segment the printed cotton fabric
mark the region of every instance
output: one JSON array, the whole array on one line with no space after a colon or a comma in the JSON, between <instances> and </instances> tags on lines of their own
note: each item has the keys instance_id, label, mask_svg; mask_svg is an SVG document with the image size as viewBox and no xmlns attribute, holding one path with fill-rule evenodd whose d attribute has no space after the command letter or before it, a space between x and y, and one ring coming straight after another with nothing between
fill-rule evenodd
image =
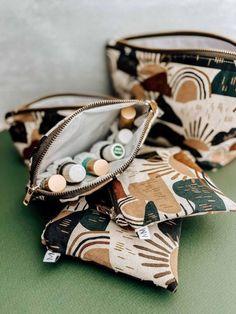
<instances>
[{"instance_id":1,"label":"printed cotton fabric","mask_svg":"<svg viewBox=\"0 0 236 314\"><path fill-rule=\"evenodd\" d=\"M145 146L125 172L120 175L107 186L108 193L112 195L113 204L110 215L119 225L124 226L128 225L135 229L158 222L176 218L203 214L236 211L236 204L226 196L215 185L199 166L195 163L193 158L188 151L184 151L177 147L171 148L158 148Z\"/></svg>"},{"instance_id":2,"label":"printed cotton fabric","mask_svg":"<svg viewBox=\"0 0 236 314\"><path fill-rule=\"evenodd\" d=\"M45 134L60 121L70 114L76 110L65 110L51 109L49 110L41 110L22 112L18 114L13 115L10 113L6 115L6 122L10 125L9 130L11 136L14 144L21 157L22 157L27 165L34 149L37 145L44 134Z\"/></svg>"},{"instance_id":3,"label":"printed cotton fabric","mask_svg":"<svg viewBox=\"0 0 236 314\"><path fill-rule=\"evenodd\" d=\"M158 286L165 288L173 292L176 290L178 283L178 270L177 266L178 260L179 241L181 228L181 219L172 220L158 224L153 224L149 229L151 239L141 240L134 231L129 228L122 228L112 221L109 216L98 211L100 207L94 203L98 196L91 196L83 197L78 201L70 204L54 219L47 224L42 236L42 242L49 250L102 265L117 272L121 272L148 282L151 282ZM105 194L99 194L104 197Z\"/></svg>"},{"instance_id":4,"label":"printed cotton fabric","mask_svg":"<svg viewBox=\"0 0 236 314\"><path fill-rule=\"evenodd\" d=\"M163 111L163 115L159 118L149 134L149 143L167 146L179 146L190 151L197 159L201 166L207 169L218 168L225 165L236 157L236 73L235 60L224 58L215 58L211 56L186 53L162 53L145 50L141 48L132 48L117 42L107 45L107 54L110 67L110 73L116 93L122 98L152 99L156 100L159 106Z\"/></svg>"}]
</instances>

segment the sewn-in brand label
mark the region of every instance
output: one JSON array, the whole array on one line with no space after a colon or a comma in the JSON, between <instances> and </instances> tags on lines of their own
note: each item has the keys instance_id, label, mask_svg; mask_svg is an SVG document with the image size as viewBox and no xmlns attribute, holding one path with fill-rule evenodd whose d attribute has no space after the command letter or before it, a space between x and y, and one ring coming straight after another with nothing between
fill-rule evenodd
<instances>
[{"instance_id":1,"label":"sewn-in brand label","mask_svg":"<svg viewBox=\"0 0 236 314\"><path fill-rule=\"evenodd\" d=\"M164 111L162 109L158 108L158 110L157 117L160 118L164 113Z\"/></svg>"},{"instance_id":2,"label":"sewn-in brand label","mask_svg":"<svg viewBox=\"0 0 236 314\"><path fill-rule=\"evenodd\" d=\"M150 229L146 226L141 228L137 230L136 231L136 232L139 238L145 240L145 239L149 239L151 238L149 230Z\"/></svg>"},{"instance_id":3,"label":"sewn-in brand label","mask_svg":"<svg viewBox=\"0 0 236 314\"><path fill-rule=\"evenodd\" d=\"M60 253L53 252L49 250L48 250L45 255L43 261L43 262L48 263L53 263L57 262L58 258L59 259L61 255Z\"/></svg>"}]
</instances>

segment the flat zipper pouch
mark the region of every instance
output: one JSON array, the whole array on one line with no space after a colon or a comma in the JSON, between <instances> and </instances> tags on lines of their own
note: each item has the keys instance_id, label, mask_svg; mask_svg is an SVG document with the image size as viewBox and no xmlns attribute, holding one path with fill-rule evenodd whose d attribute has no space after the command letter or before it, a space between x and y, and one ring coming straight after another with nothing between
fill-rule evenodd
<instances>
[{"instance_id":1,"label":"flat zipper pouch","mask_svg":"<svg viewBox=\"0 0 236 314\"><path fill-rule=\"evenodd\" d=\"M101 96L78 94L57 94L41 98L20 107L13 111L7 113L5 117L6 125L9 131L14 144L17 150L27 165L28 165L33 150L43 135L45 134L60 121L72 113L83 105L99 100L109 98L109 96Z\"/></svg>"},{"instance_id":2,"label":"flat zipper pouch","mask_svg":"<svg viewBox=\"0 0 236 314\"><path fill-rule=\"evenodd\" d=\"M187 151L183 151L179 148L159 148L143 146L139 154L133 161L127 170L106 186L108 192L111 196L113 204L110 208L110 216L115 222L121 226L129 226L136 230L154 224L172 219L198 215L236 211L236 204L231 200L219 189L215 185L199 166L194 162L193 158ZM100 207L105 209L105 206Z\"/></svg>"},{"instance_id":3,"label":"flat zipper pouch","mask_svg":"<svg viewBox=\"0 0 236 314\"><path fill-rule=\"evenodd\" d=\"M179 241L181 229L181 220L179 219L152 225L149 229L149 240L141 240L134 231L122 228L110 220L109 216L98 212L96 202L94 203L90 196L85 197L81 197L79 201L68 204L64 210L54 219L47 224L42 236L42 243L46 246L48 250L45 256L44 260L51 262L47 257L66 255L86 261L96 263L117 272L123 273L154 284L167 289L172 292L176 291L178 283L178 270L177 266L178 260ZM93 199L97 200L97 196ZM104 193L102 196L104 200Z\"/></svg>"},{"instance_id":4,"label":"flat zipper pouch","mask_svg":"<svg viewBox=\"0 0 236 314\"><path fill-rule=\"evenodd\" d=\"M154 101L120 100L105 100L96 102L83 107L61 121L44 136L41 140L31 159L30 178L26 196L24 202L27 205L33 195L41 198L52 197L65 201L90 193L99 188L113 179L113 177L123 172L133 160L138 152L143 143L158 112L157 105ZM68 156L73 157L78 154L89 150L94 144L107 138L109 134L112 124L118 119L121 109L130 107L134 106L140 114L138 119L139 125L134 132L131 140L125 147L125 154L123 158L109 163L110 170L107 174L97 177L89 175L80 183L67 186L63 192L52 192L42 188L40 183L45 172L50 165L55 161L60 160Z\"/></svg>"},{"instance_id":5,"label":"flat zipper pouch","mask_svg":"<svg viewBox=\"0 0 236 314\"><path fill-rule=\"evenodd\" d=\"M151 131L148 138L150 144L169 146L179 146L190 151L196 157L199 164L206 169L218 168L225 165L236 157L236 55L236 42L217 35L195 32L173 32L127 37L107 44L107 55L110 68L110 73L115 91L121 98L152 99L156 100L163 114L156 122Z\"/></svg>"}]
</instances>

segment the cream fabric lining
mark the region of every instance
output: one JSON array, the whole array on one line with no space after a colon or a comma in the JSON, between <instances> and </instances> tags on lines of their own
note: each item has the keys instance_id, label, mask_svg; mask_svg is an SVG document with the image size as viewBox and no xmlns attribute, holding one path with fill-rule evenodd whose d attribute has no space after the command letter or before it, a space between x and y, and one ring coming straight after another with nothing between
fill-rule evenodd
<instances>
[{"instance_id":1,"label":"cream fabric lining","mask_svg":"<svg viewBox=\"0 0 236 314\"><path fill-rule=\"evenodd\" d=\"M214 49L229 50L236 53L236 46L224 40L214 38L205 36L191 35L167 35L165 36L154 36L132 39L127 39L127 43L151 48L168 49Z\"/></svg>"},{"instance_id":2,"label":"cream fabric lining","mask_svg":"<svg viewBox=\"0 0 236 314\"><path fill-rule=\"evenodd\" d=\"M108 135L110 127L119 114L121 108L131 106L131 103L124 103L120 104L115 104L98 107L84 111L75 116L72 121L68 124L62 132L51 145L43 159L38 170L38 175L37 184L40 178L44 177L47 167L55 161L68 156L73 157L79 153L90 150L91 146L97 142L106 139ZM126 152L124 159L110 162L110 170L109 174L114 172L127 162L136 149L138 142L143 131L144 131L145 121L148 114L148 106L137 104L135 106L139 112L140 106L144 107L143 121L138 129L134 133L133 137L130 143L125 146ZM87 175L84 181L78 184L68 185L65 191L76 188L77 186L83 188L91 181L98 182L102 177L96 177Z\"/></svg>"},{"instance_id":3,"label":"cream fabric lining","mask_svg":"<svg viewBox=\"0 0 236 314\"><path fill-rule=\"evenodd\" d=\"M34 108L34 109L43 107L44 108L63 107L70 106L74 106L91 103L94 102L103 100L105 98L94 97L82 95L77 95L79 96L73 95L56 95L54 96L50 96L47 98L41 99L33 103L28 107L30 108Z\"/></svg>"}]
</instances>

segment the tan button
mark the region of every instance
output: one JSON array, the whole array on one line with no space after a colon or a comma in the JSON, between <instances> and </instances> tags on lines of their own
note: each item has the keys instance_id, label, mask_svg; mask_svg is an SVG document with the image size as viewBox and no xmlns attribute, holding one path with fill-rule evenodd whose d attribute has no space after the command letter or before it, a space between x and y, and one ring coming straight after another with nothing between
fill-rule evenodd
<instances>
[{"instance_id":1,"label":"tan button","mask_svg":"<svg viewBox=\"0 0 236 314\"><path fill-rule=\"evenodd\" d=\"M66 187L66 181L62 175L56 174L57 175L52 175L52 176L44 180L43 181L41 185L42 188L50 191L55 193L64 191L64 190Z\"/></svg>"},{"instance_id":2,"label":"tan button","mask_svg":"<svg viewBox=\"0 0 236 314\"><path fill-rule=\"evenodd\" d=\"M121 109L120 113L119 128L131 128L136 115L136 109L134 107L130 106L131 107L128 107Z\"/></svg>"},{"instance_id":3,"label":"tan button","mask_svg":"<svg viewBox=\"0 0 236 314\"><path fill-rule=\"evenodd\" d=\"M107 161L102 159L101 159L94 161L94 167L93 165L94 171L94 173L98 176L106 175L109 171L109 165Z\"/></svg>"},{"instance_id":4,"label":"tan button","mask_svg":"<svg viewBox=\"0 0 236 314\"><path fill-rule=\"evenodd\" d=\"M91 159L86 161L85 167L88 173L98 176L106 175L109 171L109 165L107 161L103 159L93 160L95 159Z\"/></svg>"}]
</instances>

